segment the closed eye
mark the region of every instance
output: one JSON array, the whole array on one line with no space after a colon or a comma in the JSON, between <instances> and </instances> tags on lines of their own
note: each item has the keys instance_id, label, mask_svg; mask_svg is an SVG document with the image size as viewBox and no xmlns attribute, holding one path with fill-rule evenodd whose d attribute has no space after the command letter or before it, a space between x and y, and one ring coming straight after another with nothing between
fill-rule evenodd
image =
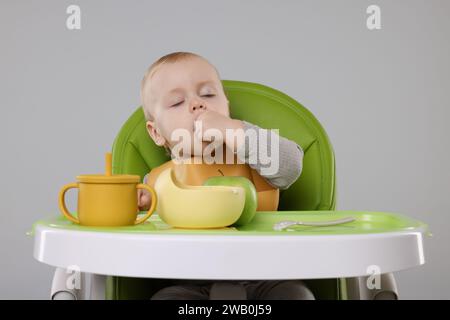
<instances>
[{"instance_id":1,"label":"closed eye","mask_svg":"<svg viewBox=\"0 0 450 320\"><path fill-rule=\"evenodd\" d=\"M172 105L171 106L171 107L175 107L180 105L185 101L183 100L179 102Z\"/></svg>"},{"instance_id":2,"label":"closed eye","mask_svg":"<svg viewBox=\"0 0 450 320\"><path fill-rule=\"evenodd\" d=\"M213 97L216 95L214 94L205 94L207 95L202 95L202 97Z\"/></svg>"}]
</instances>

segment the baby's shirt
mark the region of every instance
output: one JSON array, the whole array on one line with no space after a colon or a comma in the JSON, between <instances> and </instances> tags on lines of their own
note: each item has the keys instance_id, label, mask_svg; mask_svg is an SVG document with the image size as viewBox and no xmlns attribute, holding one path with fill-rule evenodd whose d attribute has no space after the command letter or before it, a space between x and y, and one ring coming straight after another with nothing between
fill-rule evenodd
<instances>
[{"instance_id":1,"label":"baby's shirt","mask_svg":"<svg viewBox=\"0 0 450 320\"><path fill-rule=\"evenodd\" d=\"M283 190L288 189L299 177L301 173L303 165L303 158L304 154L303 150L298 144L293 141L278 135L279 145L279 151L278 162L278 170L274 173L267 174L263 167L268 167L268 165L263 164L258 154L259 149L264 145L263 136L267 137L265 150L271 150L271 143L272 139L276 133L270 134L270 130L261 128L246 121L242 121L244 125L245 137L245 149L243 144L237 152L237 157L246 163L253 169L257 171L270 184L274 187ZM257 132L256 139L252 138L251 130ZM252 157L258 161L252 161ZM270 158L275 158L271 154ZM266 152L270 154L271 151Z\"/></svg>"}]
</instances>

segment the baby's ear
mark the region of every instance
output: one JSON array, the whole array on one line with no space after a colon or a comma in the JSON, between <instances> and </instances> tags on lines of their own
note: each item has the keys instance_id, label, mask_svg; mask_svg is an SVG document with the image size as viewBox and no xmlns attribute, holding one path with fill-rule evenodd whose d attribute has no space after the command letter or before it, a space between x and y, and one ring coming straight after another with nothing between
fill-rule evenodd
<instances>
[{"instance_id":1,"label":"baby's ear","mask_svg":"<svg viewBox=\"0 0 450 320\"><path fill-rule=\"evenodd\" d=\"M146 127L149 134L152 139L155 143L156 145L161 146L165 145L166 141L166 140L159 132L156 128L155 123L152 121L147 121L146 123Z\"/></svg>"}]
</instances>

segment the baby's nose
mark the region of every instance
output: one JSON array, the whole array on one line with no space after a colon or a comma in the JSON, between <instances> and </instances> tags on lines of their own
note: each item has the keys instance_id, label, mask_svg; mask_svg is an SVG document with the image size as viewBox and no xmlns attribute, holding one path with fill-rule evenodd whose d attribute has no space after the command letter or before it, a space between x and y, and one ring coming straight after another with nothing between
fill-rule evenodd
<instances>
[{"instance_id":1,"label":"baby's nose","mask_svg":"<svg viewBox=\"0 0 450 320\"><path fill-rule=\"evenodd\" d=\"M191 107L192 112L204 110L206 110L206 105L202 103L198 103L200 104L193 104Z\"/></svg>"}]
</instances>

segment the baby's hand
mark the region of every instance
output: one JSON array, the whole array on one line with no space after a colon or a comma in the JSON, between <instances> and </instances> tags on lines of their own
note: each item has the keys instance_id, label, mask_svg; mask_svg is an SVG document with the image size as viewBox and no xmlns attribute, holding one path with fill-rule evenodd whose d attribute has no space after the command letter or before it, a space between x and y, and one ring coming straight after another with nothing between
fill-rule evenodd
<instances>
[{"instance_id":1,"label":"baby's hand","mask_svg":"<svg viewBox=\"0 0 450 320\"><path fill-rule=\"evenodd\" d=\"M234 130L238 129L243 129L243 123L239 120L231 118L214 111L207 110L199 115L195 121L201 121L202 125L202 132L200 132L199 128L196 124L195 129L195 133L196 138L200 140L200 133L203 141L212 141L214 136L207 133L204 133L209 129L216 129L220 131L222 135L223 141L226 145L230 147L232 145L232 141L228 141L226 138L226 129L230 129ZM242 134L238 136L237 144L234 144L233 152L234 150L235 152L243 141L244 137L243 130L242 130Z\"/></svg>"},{"instance_id":2,"label":"baby's hand","mask_svg":"<svg viewBox=\"0 0 450 320\"><path fill-rule=\"evenodd\" d=\"M143 189L138 189L138 209L141 211L146 211L150 208L151 202L151 195L147 190ZM147 183L148 174L144 176L143 182L144 184L148 184Z\"/></svg>"},{"instance_id":3,"label":"baby's hand","mask_svg":"<svg viewBox=\"0 0 450 320\"><path fill-rule=\"evenodd\" d=\"M146 211L150 208L151 200L151 194L146 190L142 189L138 189L138 207L140 211Z\"/></svg>"}]
</instances>

